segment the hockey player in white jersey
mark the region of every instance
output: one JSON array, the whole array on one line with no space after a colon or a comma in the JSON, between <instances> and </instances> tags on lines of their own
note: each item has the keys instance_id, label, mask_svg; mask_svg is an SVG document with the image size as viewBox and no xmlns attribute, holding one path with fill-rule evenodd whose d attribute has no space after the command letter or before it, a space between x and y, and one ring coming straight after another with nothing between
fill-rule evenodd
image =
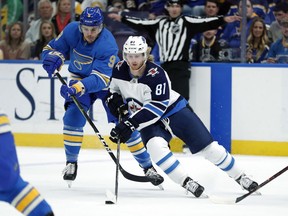
<instances>
[{"instance_id":1,"label":"hockey player in white jersey","mask_svg":"<svg viewBox=\"0 0 288 216\"><path fill-rule=\"evenodd\" d=\"M116 143L119 138L123 144L129 139L132 132L136 130L140 131L142 139L153 161L176 183L180 185L190 192L196 197L200 197L204 190L204 187L190 177L177 159L170 150L168 144L171 139L173 134L185 142L193 154L198 153L202 155L208 160L225 172L239 184L244 189L250 191L256 188L258 184L249 178L239 166L232 155L226 151L224 147L218 144L192 109L188 105L188 101L171 89L171 84L166 72L159 66L153 63L149 55L149 50L145 38L141 36L130 36L123 46L123 61L118 62L114 67L110 85L110 104L113 97L117 98L120 94L124 101L118 106L123 108L125 103L131 113L130 117L124 120L111 130L110 135L110 139Z\"/></svg>"}]
</instances>

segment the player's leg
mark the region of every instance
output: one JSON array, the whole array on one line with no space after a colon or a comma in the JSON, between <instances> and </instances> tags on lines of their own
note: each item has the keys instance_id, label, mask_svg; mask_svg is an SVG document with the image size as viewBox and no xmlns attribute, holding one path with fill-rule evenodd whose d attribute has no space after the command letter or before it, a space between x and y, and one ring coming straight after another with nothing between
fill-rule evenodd
<instances>
[{"instance_id":1,"label":"player's leg","mask_svg":"<svg viewBox=\"0 0 288 216\"><path fill-rule=\"evenodd\" d=\"M20 175L20 170L15 147L13 135L12 135L9 123L7 116L0 113L0 138L1 142L0 149L0 201L3 201L9 203L19 211L25 215L34 216L54 216L51 208L35 187L34 187L27 182L23 181Z\"/></svg>"},{"instance_id":2,"label":"player's leg","mask_svg":"<svg viewBox=\"0 0 288 216\"><path fill-rule=\"evenodd\" d=\"M139 164L141 168L143 168L145 174L149 179L152 184L156 186L160 184L164 181L164 179L161 175L157 173L156 169L153 166L150 156L145 147L141 139L140 133L138 131L134 131L131 137L126 143L127 146L135 159Z\"/></svg>"},{"instance_id":3,"label":"player's leg","mask_svg":"<svg viewBox=\"0 0 288 216\"><path fill-rule=\"evenodd\" d=\"M202 122L194 112L189 108L184 108L176 114L170 117L170 125L175 135L181 139L187 144L189 148L192 153L197 153L199 152L208 160L225 172L231 177L245 189L249 191L258 186L258 184L250 179L245 175L243 171L238 165L234 158L225 148L214 141L210 133Z\"/></svg>"},{"instance_id":4,"label":"player's leg","mask_svg":"<svg viewBox=\"0 0 288 216\"><path fill-rule=\"evenodd\" d=\"M64 144L66 159L66 166L63 171L63 179L69 181L73 181L77 178L78 161L77 163L80 150L82 145L84 132L83 129L85 125L86 121L85 117L83 116L78 107L74 103L70 102L65 104L66 110L63 119L63 134ZM78 99L82 101L86 99L88 105L90 102L89 95L84 95ZM85 111L87 112L89 105L84 106L83 103L81 103Z\"/></svg>"},{"instance_id":5,"label":"player's leg","mask_svg":"<svg viewBox=\"0 0 288 216\"><path fill-rule=\"evenodd\" d=\"M166 131L161 124L152 125L141 130L141 135L148 151L153 161L176 183L180 185L186 189L186 190L191 192L194 196L199 197L203 193L204 189L202 186L190 178L185 170L179 161L174 155L171 151L168 145L168 141L171 139L171 135Z\"/></svg>"},{"instance_id":6,"label":"player's leg","mask_svg":"<svg viewBox=\"0 0 288 216\"><path fill-rule=\"evenodd\" d=\"M127 146L135 159L138 163L141 168L143 168L145 175L149 178L151 183L156 186L161 184L164 180L162 176L158 174L156 170L153 166L150 156L142 141L140 133L138 131L134 131L131 136L131 137L126 143ZM107 98L108 91L102 91L97 93L97 98L101 99L102 103L103 106L106 112L108 122L115 123L117 124L118 120L114 115L112 115L110 111L105 102Z\"/></svg>"}]
</instances>

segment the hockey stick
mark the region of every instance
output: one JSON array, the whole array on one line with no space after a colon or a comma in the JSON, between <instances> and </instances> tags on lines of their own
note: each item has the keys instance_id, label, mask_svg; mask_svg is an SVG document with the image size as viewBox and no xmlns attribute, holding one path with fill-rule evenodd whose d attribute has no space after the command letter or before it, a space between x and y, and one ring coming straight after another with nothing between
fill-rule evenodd
<instances>
[{"instance_id":1,"label":"hockey stick","mask_svg":"<svg viewBox=\"0 0 288 216\"><path fill-rule=\"evenodd\" d=\"M117 143L117 154L116 169L115 185L115 195L116 201L117 203L118 195L118 185L119 173L120 157L120 138L118 138ZM121 120L121 113L119 110L119 119L118 121L120 124Z\"/></svg>"},{"instance_id":2,"label":"hockey stick","mask_svg":"<svg viewBox=\"0 0 288 216\"><path fill-rule=\"evenodd\" d=\"M275 174L270 177L259 185L258 186L258 187L251 191L243 195L236 198L227 199L223 198L224 199L214 197L210 197L212 201L212 202L216 203L229 204L233 204L237 203L241 201L255 192L273 180L288 170L288 166L287 166Z\"/></svg>"},{"instance_id":3,"label":"hockey stick","mask_svg":"<svg viewBox=\"0 0 288 216\"><path fill-rule=\"evenodd\" d=\"M114 162L117 164L117 160L114 154L102 136L99 131L94 124L91 119L85 111L80 103L76 97L77 96L72 95L71 98L87 121L93 129L95 133L106 150ZM150 182L146 176L140 176L134 175L128 172L123 169L120 163L119 164L119 169L123 176L127 179L132 181L141 182ZM57 72L55 73L57 77L63 85L67 85L67 84L60 74Z\"/></svg>"}]
</instances>

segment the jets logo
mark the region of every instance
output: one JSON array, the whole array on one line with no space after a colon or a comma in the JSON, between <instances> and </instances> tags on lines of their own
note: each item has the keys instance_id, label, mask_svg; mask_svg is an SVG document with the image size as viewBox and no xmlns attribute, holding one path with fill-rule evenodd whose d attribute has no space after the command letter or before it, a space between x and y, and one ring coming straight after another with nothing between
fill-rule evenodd
<instances>
[{"instance_id":1,"label":"jets logo","mask_svg":"<svg viewBox=\"0 0 288 216\"><path fill-rule=\"evenodd\" d=\"M119 61L116 65L115 67L119 70L120 70L120 68L122 65L124 61Z\"/></svg>"},{"instance_id":2,"label":"jets logo","mask_svg":"<svg viewBox=\"0 0 288 216\"><path fill-rule=\"evenodd\" d=\"M147 76L151 75L153 77L160 72L156 69L158 68L153 68L149 70Z\"/></svg>"},{"instance_id":3,"label":"jets logo","mask_svg":"<svg viewBox=\"0 0 288 216\"><path fill-rule=\"evenodd\" d=\"M141 109L142 106L141 103L140 103L133 99L129 98L127 98L128 105L129 109L131 112L132 113L134 113Z\"/></svg>"}]
</instances>

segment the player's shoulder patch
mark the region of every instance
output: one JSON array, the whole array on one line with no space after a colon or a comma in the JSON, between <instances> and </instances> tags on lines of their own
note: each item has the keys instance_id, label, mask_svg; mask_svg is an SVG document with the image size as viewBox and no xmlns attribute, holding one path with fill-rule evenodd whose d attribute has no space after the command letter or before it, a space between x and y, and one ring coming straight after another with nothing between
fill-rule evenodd
<instances>
[{"instance_id":1,"label":"player's shoulder patch","mask_svg":"<svg viewBox=\"0 0 288 216\"><path fill-rule=\"evenodd\" d=\"M146 76L149 76L154 77L158 74L159 74L158 68L157 67L149 69Z\"/></svg>"},{"instance_id":2,"label":"player's shoulder patch","mask_svg":"<svg viewBox=\"0 0 288 216\"><path fill-rule=\"evenodd\" d=\"M116 62L115 68L118 70L120 70L120 67L123 65L124 61L123 59L121 62L120 60L117 64Z\"/></svg>"}]
</instances>

